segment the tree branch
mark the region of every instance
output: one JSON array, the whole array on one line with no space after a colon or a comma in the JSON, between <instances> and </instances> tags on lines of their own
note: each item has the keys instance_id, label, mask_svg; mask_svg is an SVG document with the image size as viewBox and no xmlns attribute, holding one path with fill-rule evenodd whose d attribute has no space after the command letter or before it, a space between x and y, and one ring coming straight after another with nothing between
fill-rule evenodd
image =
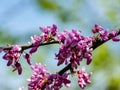
<instances>
[{"instance_id":1,"label":"tree branch","mask_svg":"<svg viewBox=\"0 0 120 90\"><path fill-rule=\"evenodd\" d=\"M90 48L94 48L92 49L94 50L98 47L111 39L109 35L108 37L109 39L106 41L102 41L99 37L95 37L97 38L93 41L93 46ZM58 72L60 75L64 74L65 72L72 69L71 63L68 64L68 65ZM117 36L120 35L120 28L118 34Z\"/></svg>"},{"instance_id":2,"label":"tree branch","mask_svg":"<svg viewBox=\"0 0 120 90\"><path fill-rule=\"evenodd\" d=\"M90 48L94 48L92 49L94 50L98 47L111 39L109 35L108 38L110 38L106 41L103 41L99 38L101 37L96 37L94 41L93 42L93 46ZM59 75L61 75L67 71L72 69L72 68L71 64L69 64L57 73L61 74ZM44 42L38 45L41 46L52 44L57 44L60 42L56 40L53 40L49 42ZM32 44L32 43L28 44L19 45L22 49L23 50L24 50L34 47ZM13 45L9 45L5 47L2 47L4 51L5 50L10 50L11 49ZM120 35L120 29L119 31L117 36Z\"/></svg>"},{"instance_id":3,"label":"tree branch","mask_svg":"<svg viewBox=\"0 0 120 90\"><path fill-rule=\"evenodd\" d=\"M58 44L60 42L56 40L53 40L49 42L45 42L38 45L41 46L52 44ZM28 44L19 45L22 49L23 50L24 50L34 47L32 44L32 43ZM3 50L10 50L11 49L13 45L9 45L5 47L3 47L2 46Z\"/></svg>"}]
</instances>

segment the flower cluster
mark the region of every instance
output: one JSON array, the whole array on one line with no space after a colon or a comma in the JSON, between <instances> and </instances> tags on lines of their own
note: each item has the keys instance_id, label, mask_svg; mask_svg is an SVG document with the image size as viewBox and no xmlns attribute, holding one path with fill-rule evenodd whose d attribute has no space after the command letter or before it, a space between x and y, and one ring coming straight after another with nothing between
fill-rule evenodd
<instances>
[{"instance_id":1,"label":"flower cluster","mask_svg":"<svg viewBox=\"0 0 120 90\"><path fill-rule=\"evenodd\" d=\"M28 79L28 90L43 90L43 88L46 90L59 90L63 85L61 84L63 84L68 87L70 86L70 80L68 78L68 74L64 73L64 74L60 76L59 74L52 74L48 73L48 72L45 65L44 66L40 64L34 64L36 65L32 66L33 73L30 79Z\"/></svg>"},{"instance_id":2,"label":"flower cluster","mask_svg":"<svg viewBox=\"0 0 120 90\"><path fill-rule=\"evenodd\" d=\"M35 35L32 37L31 38L31 42L30 44L26 46L22 45L21 46L17 45L11 45L11 47L6 48L0 47L0 52L4 51L5 53L3 57L3 59L7 60L8 61L7 66L11 66L15 69L13 71L17 70L19 75L20 74L22 73L22 68L20 62L19 64L19 59L22 53L23 55L23 56L31 67L33 71L33 73L30 79L28 79L28 90L44 90L42 89L51 90L59 90L64 84L66 87L70 87L70 82L69 77L70 73L66 73L67 69L71 71L71 73L75 71L76 74L75 68L76 69L77 69L83 59L85 59L87 60L86 64L88 65L91 63L92 59L92 52L96 44L98 46L107 41L111 39L114 41L120 41L120 37L116 37L120 34L120 31L114 30L111 32L96 24L93 28L92 31L94 35L91 37L89 37L81 35L81 31L74 30L70 31L66 30L60 33L57 32L58 30L56 25L49 26L45 27L40 27L40 29L42 32L42 34L40 35ZM60 46L59 52L56 54L55 55L56 60L58 60L57 66L58 64L58 66L65 63L66 67L60 71L63 74L58 73L52 74L48 72L45 65L38 64L32 65L31 58L33 53L35 53L41 44L42 45L49 44L51 41L53 44L57 41L57 42ZM92 74L93 73L88 74L86 73L84 68L81 69L83 70L79 70L77 71L78 77L78 82L79 86L83 89L87 86L86 85L91 83L90 78ZM27 53L23 50L30 48L31 48L29 52ZM98 40L98 45L97 43ZM71 66L69 67L66 66ZM97 36L97 40L96 38Z\"/></svg>"},{"instance_id":3,"label":"flower cluster","mask_svg":"<svg viewBox=\"0 0 120 90\"><path fill-rule=\"evenodd\" d=\"M85 68L83 67L82 69L77 71L78 77L78 82L79 86L83 89L87 86L86 85L91 83L91 81L89 80L92 74L92 73L89 74L85 72Z\"/></svg>"},{"instance_id":4,"label":"flower cluster","mask_svg":"<svg viewBox=\"0 0 120 90\"><path fill-rule=\"evenodd\" d=\"M37 51L37 49L41 43L45 42L49 42L50 40L55 39L53 37L57 35L57 26L53 24L53 26L44 27L40 27L40 29L43 33L42 34L37 36L38 35L33 35L35 36L31 37L33 47L32 48L30 51L30 55L31 54Z\"/></svg>"},{"instance_id":5,"label":"flower cluster","mask_svg":"<svg viewBox=\"0 0 120 90\"><path fill-rule=\"evenodd\" d=\"M64 73L63 75L55 74L50 74L47 70L45 65L37 64L33 65L35 66L31 66L33 71L33 73L30 79L28 79L28 90L44 90L42 89L49 90L60 90L60 89L63 85L63 83L66 87L70 87L70 83L71 81L69 79L69 74ZM78 77L78 82L79 86L83 89L87 86L86 85L91 83L90 78L92 74L92 73L89 74L85 72L85 68L81 68L83 69L77 71Z\"/></svg>"},{"instance_id":6,"label":"flower cluster","mask_svg":"<svg viewBox=\"0 0 120 90\"><path fill-rule=\"evenodd\" d=\"M92 53L91 55L92 49L90 48L92 45L92 41L93 41L92 37L85 37L81 35L80 36L80 31L72 30L72 32L68 31L65 31L59 34L58 33L58 37L57 35L59 42L60 40L60 46L61 46L58 54L56 54L56 59L58 60L58 64L56 65L60 65L64 63L65 61L65 64L69 64L67 63L70 62L72 66L73 67L77 68L78 64L79 65L83 58L87 59L87 64L90 64L92 59Z\"/></svg>"},{"instance_id":7,"label":"flower cluster","mask_svg":"<svg viewBox=\"0 0 120 90\"><path fill-rule=\"evenodd\" d=\"M120 38L116 37L118 35L119 31L117 30L112 30L114 31L110 32L109 31L104 29L104 28L99 25L95 24L92 30L92 31L95 35L97 32L103 41L108 41L106 40L112 39L114 41L120 41Z\"/></svg>"},{"instance_id":8,"label":"flower cluster","mask_svg":"<svg viewBox=\"0 0 120 90\"><path fill-rule=\"evenodd\" d=\"M8 61L7 66L9 66L12 65L14 69L13 71L18 70L18 74L21 74L22 72L21 64L18 62L20 57L20 51L21 51L21 47L17 45L14 46L12 47L11 50L4 50L5 53L3 57L3 59L7 60ZM13 64L13 65L12 65Z\"/></svg>"}]
</instances>

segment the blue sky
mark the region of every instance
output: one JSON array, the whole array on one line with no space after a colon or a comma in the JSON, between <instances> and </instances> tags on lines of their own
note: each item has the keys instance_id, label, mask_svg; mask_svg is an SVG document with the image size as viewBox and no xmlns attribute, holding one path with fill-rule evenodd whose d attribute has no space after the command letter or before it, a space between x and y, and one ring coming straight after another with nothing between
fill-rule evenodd
<instances>
[{"instance_id":1,"label":"blue sky","mask_svg":"<svg viewBox=\"0 0 120 90\"><path fill-rule=\"evenodd\" d=\"M35 2L32 0L2 0L0 3L0 25L1 27L7 29L5 30L9 29L10 32L14 34L15 34L17 33L15 32L20 32L16 34L20 34L21 34L36 30L38 30L39 26L42 26L51 25L51 23L56 23L55 17L52 13L48 15L48 14L44 12L44 13L41 11L38 12L38 8L39 7L35 6Z\"/></svg>"}]
</instances>

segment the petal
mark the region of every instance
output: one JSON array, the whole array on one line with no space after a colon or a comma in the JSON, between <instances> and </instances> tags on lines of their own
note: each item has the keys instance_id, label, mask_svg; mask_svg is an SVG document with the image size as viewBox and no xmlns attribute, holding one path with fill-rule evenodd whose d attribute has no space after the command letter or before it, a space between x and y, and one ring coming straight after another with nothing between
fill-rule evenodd
<instances>
[{"instance_id":1,"label":"petal","mask_svg":"<svg viewBox=\"0 0 120 90\"><path fill-rule=\"evenodd\" d=\"M25 53L23 56L26 60L29 65L31 65L31 60L30 62L31 54Z\"/></svg>"},{"instance_id":2,"label":"petal","mask_svg":"<svg viewBox=\"0 0 120 90\"><path fill-rule=\"evenodd\" d=\"M10 66L12 64L13 60L8 60L7 66Z\"/></svg>"}]
</instances>

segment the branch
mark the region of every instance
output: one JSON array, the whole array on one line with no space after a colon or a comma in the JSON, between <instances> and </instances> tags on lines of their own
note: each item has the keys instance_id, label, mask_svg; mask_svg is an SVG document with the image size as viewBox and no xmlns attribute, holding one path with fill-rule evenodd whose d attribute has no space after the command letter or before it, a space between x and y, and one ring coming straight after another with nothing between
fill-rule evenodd
<instances>
[{"instance_id":1,"label":"branch","mask_svg":"<svg viewBox=\"0 0 120 90\"><path fill-rule=\"evenodd\" d=\"M108 37L109 39L106 41L102 41L99 37L95 37L97 38L93 41L93 46L90 48L94 48L92 49L94 50L98 47L111 39L109 35ZM65 72L72 69L71 63L68 64L68 65L58 72L60 75L64 74ZM117 36L120 35L120 28L118 34Z\"/></svg>"},{"instance_id":2,"label":"branch","mask_svg":"<svg viewBox=\"0 0 120 90\"><path fill-rule=\"evenodd\" d=\"M108 37L109 39L106 41L102 41L99 37L95 37L97 38L93 41L93 46L90 48L94 48L92 49L94 50L98 47L111 39L109 35ZM72 69L72 68L71 64L69 64L57 73L61 74L59 75L61 75L67 71ZM41 46L52 44L57 44L60 42L56 40L53 40L49 42L44 42L38 45ZM22 49L23 50L24 50L34 47L32 44L32 43L28 44L19 45ZM5 47L2 47L4 51L5 50L10 50L11 49L13 45L9 45ZM120 35L120 29L119 31L117 36Z\"/></svg>"},{"instance_id":3,"label":"branch","mask_svg":"<svg viewBox=\"0 0 120 90\"><path fill-rule=\"evenodd\" d=\"M28 44L19 45L22 49L22 51L30 48L34 47L32 44L32 43ZM53 40L49 42L44 42L38 45L41 46L52 44L58 44L60 42L56 40L53 41ZM4 51L5 50L10 50L11 49L13 45L9 45L5 47L2 47Z\"/></svg>"}]
</instances>

